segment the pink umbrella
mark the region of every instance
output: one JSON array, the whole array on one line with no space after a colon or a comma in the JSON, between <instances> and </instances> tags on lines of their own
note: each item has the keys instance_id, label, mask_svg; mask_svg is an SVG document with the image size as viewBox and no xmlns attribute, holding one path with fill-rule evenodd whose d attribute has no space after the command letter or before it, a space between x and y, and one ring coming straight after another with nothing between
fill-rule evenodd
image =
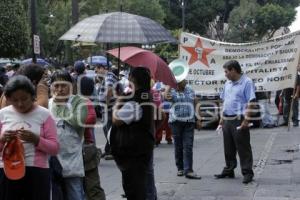
<instances>
[{"instance_id":1,"label":"pink umbrella","mask_svg":"<svg viewBox=\"0 0 300 200\"><path fill-rule=\"evenodd\" d=\"M176 81L173 74L169 68L166 62L165 62L158 56L154 53L150 51L136 47L132 47L128 46L130 47L121 47L120 50L120 58L118 57L119 53L118 54L119 48L117 48L107 51L110 54L124 62L134 67L143 66L149 68L154 79L162 82L167 85L172 86L170 87L176 88Z\"/></svg>"}]
</instances>

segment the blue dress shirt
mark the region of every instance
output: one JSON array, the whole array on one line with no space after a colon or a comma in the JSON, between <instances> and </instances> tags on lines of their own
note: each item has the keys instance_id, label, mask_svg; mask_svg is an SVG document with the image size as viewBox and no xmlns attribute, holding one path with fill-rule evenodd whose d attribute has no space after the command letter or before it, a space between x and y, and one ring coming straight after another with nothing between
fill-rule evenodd
<instances>
[{"instance_id":1,"label":"blue dress shirt","mask_svg":"<svg viewBox=\"0 0 300 200\"><path fill-rule=\"evenodd\" d=\"M245 75L242 75L239 80L235 81L227 81L220 96L223 101L223 114L226 115L245 115L246 107L248 103L256 98L255 95L255 89L253 81Z\"/></svg>"}]
</instances>

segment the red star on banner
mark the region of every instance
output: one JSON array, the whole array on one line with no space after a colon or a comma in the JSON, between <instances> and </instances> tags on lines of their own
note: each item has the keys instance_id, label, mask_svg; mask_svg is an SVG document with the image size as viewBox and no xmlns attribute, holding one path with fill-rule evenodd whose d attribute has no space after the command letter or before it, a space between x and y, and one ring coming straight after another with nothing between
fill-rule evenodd
<instances>
[{"instance_id":1,"label":"red star on banner","mask_svg":"<svg viewBox=\"0 0 300 200\"><path fill-rule=\"evenodd\" d=\"M191 65L197 61L199 60L200 61L205 65L208 67L209 67L209 65L207 59L207 55L211 53L211 52L215 50L216 49L205 48L204 49L201 41L200 38L198 38L194 47L190 47L182 46L183 50L184 49L191 54L190 60L189 60L188 64Z\"/></svg>"}]
</instances>

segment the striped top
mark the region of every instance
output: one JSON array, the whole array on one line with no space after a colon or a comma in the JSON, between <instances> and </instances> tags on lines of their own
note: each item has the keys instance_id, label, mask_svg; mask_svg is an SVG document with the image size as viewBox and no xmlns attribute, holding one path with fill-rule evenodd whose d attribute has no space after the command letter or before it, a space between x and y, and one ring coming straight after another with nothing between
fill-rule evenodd
<instances>
[{"instance_id":1,"label":"striped top","mask_svg":"<svg viewBox=\"0 0 300 200\"><path fill-rule=\"evenodd\" d=\"M99 89L99 94L98 92L99 97L99 101L103 103L104 102L105 104L107 95L108 88L112 88L114 89L118 81L117 77L116 76L113 72L108 72L106 75L104 80L103 80ZM116 99L115 96L112 96L109 103L108 107L110 107L114 105Z\"/></svg>"},{"instance_id":2,"label":"striped top","mask_svg":"<svg viewBox=\"0 0 300 200\"><path fill-rule=\"evenodd\" d=\"M195 93L193 89L188 86L186 86L184 90L184 91L181 92L171 88L171 92L172 100L171 99L172 104L171 108L169 112L169 123L176 122L176 121L185 122L195 122L195 110L194 105Z\"/></svg>"}]
</instances>

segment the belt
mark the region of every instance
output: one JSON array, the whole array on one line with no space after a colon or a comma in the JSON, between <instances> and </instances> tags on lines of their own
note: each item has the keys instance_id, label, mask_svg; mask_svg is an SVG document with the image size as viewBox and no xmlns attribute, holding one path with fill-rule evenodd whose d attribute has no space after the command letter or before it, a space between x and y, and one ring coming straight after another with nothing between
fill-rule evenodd
<instances>
[{"instance_id":1,"label":"belt","mask_svg":"<svg viewBox=\"0 0 300 200\"><path fill-rule=\"evenodd\" d=\"M223 117L233 118L244 119L244 115L231 115L223 114Z\"/></svg>"},{"instance_id":2,"label":"belt","mask_svg":"<svg viewBox=\"0 0 300 200\"><path fill-rule=\"evenodd\" d=\"M237 117L242 115L231 115L223 114L224 117Z\"/></svg>"}]
</instances>

